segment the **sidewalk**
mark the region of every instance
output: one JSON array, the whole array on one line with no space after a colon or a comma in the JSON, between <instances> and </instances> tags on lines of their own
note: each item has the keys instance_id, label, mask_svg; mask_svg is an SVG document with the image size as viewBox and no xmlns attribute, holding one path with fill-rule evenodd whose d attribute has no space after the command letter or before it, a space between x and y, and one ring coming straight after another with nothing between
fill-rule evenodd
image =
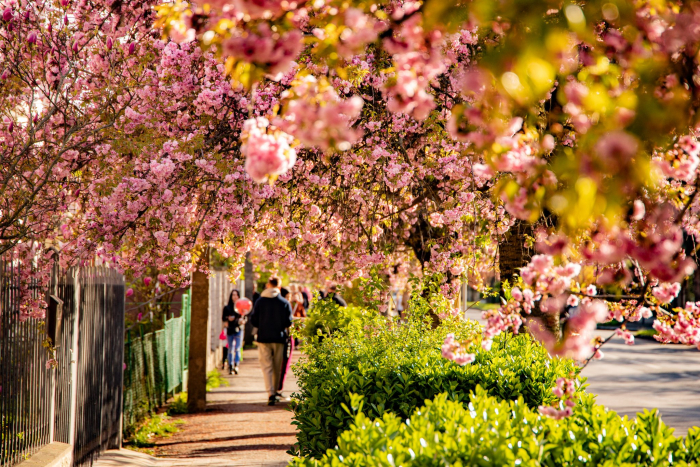
<instances>
[{"instance_id":1,"label":"sidewalk","mask_svg":"<svg viewBox=\"0 0 700 467\"><path fill-rule=\"evenodd\" d=\"M291 411L287 410L289 403L285 401L269 408L256 350L244 350L244 359L240 366L239 375L225 376L231 385L218 388L207 395L208 411L201 414L189 414L175 417L185 421L181 431L168 438L157 439L155 449L156 458L126 450L107 452L96 462L95 467L120 467L133 466L154 467L169 466L180 467L217 466L274 467L287 465L291 457L286 452L296 440ZM282 394L288 396L297 389L295 377L289 374ZM297 350L293 356L293 363L301 356Z\"/></svg>"}]
</instances>

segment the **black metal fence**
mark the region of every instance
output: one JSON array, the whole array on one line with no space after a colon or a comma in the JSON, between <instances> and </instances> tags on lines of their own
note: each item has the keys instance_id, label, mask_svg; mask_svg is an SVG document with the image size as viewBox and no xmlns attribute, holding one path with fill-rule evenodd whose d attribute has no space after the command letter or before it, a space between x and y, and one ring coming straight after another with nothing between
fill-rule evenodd
<instances>
[{"instance_id":1,"label":"black metal fence","mask_svg":"<svg viewBox=\"0 0 700 467\"><path fill-rule=\"evenodd\" d=\"M47 297L49 307L45 321L31 319L19 320L19 266L11 261L0 262L0 394L0 466L14 466L53 440L73 445L73 465L91 465L96 456L106 449L117 448L121 445L121 432L124 347L124 279L116 271L99 267L76 268L64 272L55 267ZM53 338L57 363L53 369L47 369L47 362L51 356L44 345L49 337ZM38 295L43 292L37 285L32 292Z\"/></svg>"},{"instance_id":2,"label":"black metal fence","mask_svg":"<svg viewBox=\"0 0 700 467\"><path fill-rule=\"evenodd\" d=\"M51 373L46 367L48 355L43 347L44 326L42 322L32 319L20 319L20 264L12 261L0 261L0 437L0 461L2 466L16 464L51 440L51 421L50 417L49 394L51 387ZM35 299L40 292L35 287L32 293Z\"/></svg>"}]
</instances>

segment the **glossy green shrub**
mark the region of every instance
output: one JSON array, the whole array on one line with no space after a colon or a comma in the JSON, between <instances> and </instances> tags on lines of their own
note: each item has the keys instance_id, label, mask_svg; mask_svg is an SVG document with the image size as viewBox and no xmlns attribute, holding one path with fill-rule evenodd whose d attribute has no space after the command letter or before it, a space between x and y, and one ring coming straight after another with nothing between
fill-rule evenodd
<instances>
[{"instance_id":1,"label":"glossy green shrub","mask_svg":"<svg viewBox=\"0 0 700 467\"><path fill-rule=\"evenodd\" d=\"M694 465L698 458L687 445L696 447L698 430L692 430L687 440L673 436L673 430L664 425L655 411L639 414L637 420L630 420L595 404L593 396L584 394L571 417L560 421L540 416L537 411L529 408L522 397L515 401L507 401L489 396L483 389L477 388L467 405L450 401L447 394L441 394L418 410L406 421L395 414L387 413L378 420L371 420L360 411L351 427L338 437L338 448L329 451L321 460L295 458L291 465L298 467L340 466L490 466L633 466ZM356 410L363 404L358 396L354 401Z\"/></svg>"},{"instance_id":2,"label":"glossy green shrub","mask_svg":"<svg viewBox=\"0 0 700 467\"><path fill-rule=\"evenodd\" d=\"M481 328L476 322L444 322L436 329L431 329L426 320L414 316L404 325L367 313L358 320L329 338L305 347L306 357L295 368L300 389L291 404L298 433L294 453L303 456L319 457L336 445L337 436L351 425L353 418L342 406L351 406L351 393L364 396L363 412L374 419L388 412L405 419L417 408L440 393L446 393L451 400L465 401L478 384L492 395L504 399L514 400L521 396L526 406L535 407L554 398L551 391L557 378L573 374L576 368L571 361L549 358L545 350L526 335L515 336L503 334L494 341L491 351L481 351L479 339ZM476 362L462 367L441 357L441 346L445 336L452 331L459 338L473 338Z\"/></svg>"},{"instance_id":3,"label":"glossy green shrub","mask_svg":"<svg viewBox=\"0 0 700 467\"><path fill-rule=\"evenodd\" d=\"M315 342L329 336L342 329L346 329L354 323L359 323L363 314L368 312L357 307L352 306L344 307L339 307L336 303L331 300L319 300L314 302L306 320L295 322L297 328L293 335L303 336L310 342Z\"/></svg>"}]
</instances>

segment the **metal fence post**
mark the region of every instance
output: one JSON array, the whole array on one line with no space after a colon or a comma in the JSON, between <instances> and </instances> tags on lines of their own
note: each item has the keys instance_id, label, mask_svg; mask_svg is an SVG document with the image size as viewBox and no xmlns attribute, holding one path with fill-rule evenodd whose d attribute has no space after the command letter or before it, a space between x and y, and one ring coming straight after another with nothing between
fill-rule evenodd
<instances>
[{"instance_id":1,"label":"metal fence post","mask_svg":"<svg viewBox=\"0 0 700 467\"><path fill-rule=\"evenodd\" d=\"M73 291L74 295L73 304L73 337L70 350L71 360L70 372L71 374L70 382L69 437L69 444L75 447L76 434L77 402L78 369L77 362L79 351L79 345L81 302L81 291L80 270L76 268L68 272L73 275Z\"/></svg>"}]
</instances>

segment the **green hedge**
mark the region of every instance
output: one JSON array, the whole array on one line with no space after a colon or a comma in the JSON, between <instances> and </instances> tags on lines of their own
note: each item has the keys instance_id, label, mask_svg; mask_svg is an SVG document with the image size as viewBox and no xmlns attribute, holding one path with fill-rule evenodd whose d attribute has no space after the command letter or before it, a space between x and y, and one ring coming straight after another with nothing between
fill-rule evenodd
<instances>
[{"instance_id":1,"label":"green hedge","mask_svg":"<svg viewBox=\"0 0 700 467\"><path fill-rule=\"evenodd\" d=\"M355 306L341 307L331 300L319 300L314 302L312 307L309 311L307 319L295 322L295 330L294 335L305 337L308 341L317 342L341 329L345 329L361 320L363 314L369 312Z\"/></svg>"},{"instance_id":2,"label":"green hedge","mask_svg":"<svg viewBox=\"0 0 700 467\"><path fill-rule=\"evenodd\" d=\"M353 320L343 329L337 331L329 338L313 342L305 348L306 357L295 368L300 389L291 402L298 442L293 449L294 454L318 458L335 445L338 435L349 427L354 418L342 406L350 407L352 393L364 396L364 413L374 419L389 411L404 419L427 400L445 392L451 400L464 401L479 384L491 395L510 400L522 397L525 404L533 408L553 399L552 390L558 377L568 377L577 371L572 361L549 358L545 350L526 335L515 336L504 334L496 338L490 351L481 351L479 342L480 326L474 322L445 321L436 329L431 329L426 320L415 316L403 325L368 312L363 312L360 318ZM473 338L476 362L462 367L441 357L441 346L445 336L452 331L459 338Z\"/></svg>"},{"instance_id":3,"label":"green hedge","mask_svg":"<svg viewBox=\"0 0 700 467\"><path fill-rule=\"evenodd\" d=\"M595 404L593 396L584 393L571 418L557 421L544 417L529 408L522 397L515 401L506 401L490 396L479 387L467 405L450 401L447 394L441 394L414 413L408 421L392 413L387 413L378 420L372 420L360 412L351 428L340 435L337 448L329 451L321 460L295 458L291 465L299 467L340 466L477 466L629 466L696 465L700 457L700 429L693 428L686 438L678 438L661 421L656 411L639 414L636 420L630 420ZM362 404L359 397L354 400L356 408Z\"/></svg>"}]
</instances>

